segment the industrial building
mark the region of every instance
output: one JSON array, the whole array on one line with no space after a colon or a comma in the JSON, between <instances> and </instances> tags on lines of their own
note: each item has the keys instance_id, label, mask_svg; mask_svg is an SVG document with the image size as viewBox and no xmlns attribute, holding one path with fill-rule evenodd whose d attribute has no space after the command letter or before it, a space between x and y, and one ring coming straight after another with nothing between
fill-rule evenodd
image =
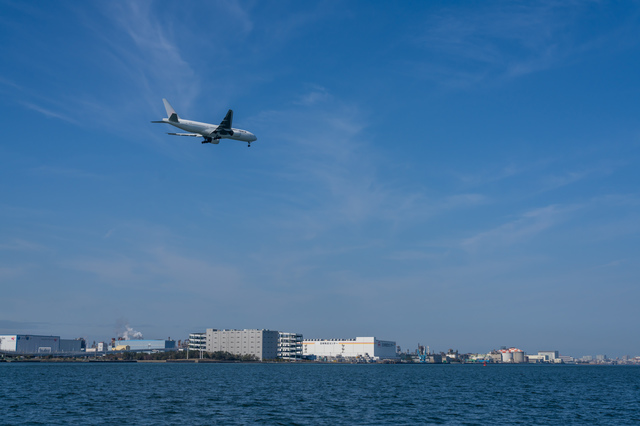
<instances>
[{"instance_id":1,"label":"industrial building","mask_svg":"<svg viewBox=\"0 0 640 426\"><path fill-rule=\"evenodd\" d=\"M62 339L58 336L26 335L17 335L0 335L0 351L19 354L41 355L46 354L71 354L84 351L85 347L85 342L81 339Z\"/></svg>"},{"instance_id":2,"label":"industrial building","mask_svg":"<svg viewBox=\"0 0 640 426\"><path fill-rule=\"evenodd\" d=\"M559 351L538 351L538 356L543 357L544 362L549 362L554 363L559 357Z\"/></svg>"},{"instance_id":3,"label":"industrial building","mask_svg":"<svg viewBox=\"0 0 640 426\"><path fill-rule=\"evenodd\" d=\"M292 360L302 359L303 353L303 344L302 346L303 339L303 335L296 333L291 333L279 332L278 345L278 352L277 357L281 359Z\"/></svg>"},{"instance_id":4,"label":"industrial building","mask_svg":"<svg viewBox=\"0 0 640 426\"><path fill-rule=\"evenodd\" d=\"M349 358L356 359L361 358L365 360L371 360L394 359L397 357L396 350L396 342L379 340L374 337L357 337L354 339L325 339L303 340L303 355L308 358L316 359Z\"/></svg>"},{"instance_id":5,"label":"industrial building","mask_svg":"<svg viewBox=\"0 0 640 426\"><path fill-rule=\"evenodd\" d=\"M251 355L260 360L277 358L278 354L278 350L279 332L274 330L260 330L256 329L234 330L228 330L206 329L206 352L227 352L236 355Z\"/></svg>"},{"instance_id":6,"label":"industrial building","mask_svg":"<svg viewBox=\"0 0 640 426\"><path fill-rule=\"evenodd\" d=\"M206 333L190 333L188 343L188 349L192 351L206 351Z\"/></svg>"},{"instance_id":7,"label":"industrial building","mask_svg":"<svg viewBox=\"0 0 640 426\"><path fill-rule=\"evenodd\" d=\"M175 341L171 340L118 340L116 347L111 349L121 348L119 350L124 350L138 352L156 352L177 350Z\"/></svg>"},{"instance_id":8,"label":"industrial building","mask_svg":"<svg viewBox=\"0 0 640 426\"><path fill-rule=\"evenodd\" d=\"M85 351L86 347L86 343L84 339L79 338L77 339L60 339L60 352L65 353L76 353Z\"/></svg>"},{"instance_id":9,"label":"industrial building","mask_svg":"<svg viewBox=\"0 0 640 426\"><path fill-rule=\"evenodd\" d=\"M269 330L227 330L207 329L206 333L189 333L189 350L212 352L222 351L237 355L252 355L259 359L272 359L277 358L291 360L302 359L302 344L303 338L302 334L294 333L280 332ZM273 351L273 342L276 335L275 346L275 355Z\"/></svg>"},{"instance_id":10,"label":"industrial building","mask_svg":"<svg viewBox=\"0 0 640 426\"><path fill-rule=\"evenodd\" d=\"M563 358L559 356L559 351L539 351L537 355L529 355L527 360L531 363L562 363L564 362Z\"/></svg>"},{"instance_id":11,"label":"industrial building","mask_svg":"<svg viewBox=\"0 0 640 426\"><path fill-rule=\"evenodd\" d=\"M111 350L115 349L120 350L128 350L129 347L124 343L119 346L114 347L104 342L98 342L95 346L86 349L86 352L89 353L96 354L101 353L105 353L111 349Z\"/></svg>"},{"instance_id":12,"label":"industrial building","mask_svg":"<svg viewBox=\"0 0 640 426\"><path fill-rule=\"evenodd\" d=\"M500 349L501 357L501 362L506 363L525 363L525 354L523 350L514 347L507 349Z\"/></svg>"}]
</instances>

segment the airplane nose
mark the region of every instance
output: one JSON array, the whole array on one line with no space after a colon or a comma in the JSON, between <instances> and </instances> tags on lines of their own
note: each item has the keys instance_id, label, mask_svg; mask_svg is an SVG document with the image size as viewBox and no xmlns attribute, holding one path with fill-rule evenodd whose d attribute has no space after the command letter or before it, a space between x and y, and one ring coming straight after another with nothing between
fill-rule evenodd
<instances>
[{"instance_id":1,"label":"airplane nose","mask_svg":"<svg viewBox=\"0 0 640 426\"><path fill-rule=\"evenodd\" d=\"M250 138L252 142L257 140L257 137L253 134L251 132L250 137Z\"/></svg>"}]
</instances>

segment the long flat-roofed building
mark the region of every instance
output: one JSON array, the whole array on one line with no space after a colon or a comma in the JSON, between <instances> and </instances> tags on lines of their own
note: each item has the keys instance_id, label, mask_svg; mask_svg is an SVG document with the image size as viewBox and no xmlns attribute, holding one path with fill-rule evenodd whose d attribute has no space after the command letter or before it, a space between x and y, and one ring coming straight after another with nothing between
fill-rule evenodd
<instances>
[{"instance_id":1,"label":"long flat-roofed building","mask_svg":"<svg viewBox=\"0 0 640 426\"><path fill-rule=\"evenodd\" d=\"M303 356L313 358L358 358L375 360L386 359L393 359L397 357L396 350L396 342L379 340L374 337L357 337L354 339L312 339L303 341Z\"/></svg>"},{"instance_id":2,"label":"long flat-roofed building","mask_svg":"<svg viewBox=\"0 0 640 426\"><path fill-rule=\"evenodd\" d=\"M79 339L62 339L58 336L26 335L14 334L16 335L0 335L0 351L11 353L36 355L47 354L70 354L84 351L84 341Z\"/></svg>"},{"instance_id":3,"label":"long flat-roofed building","mask_svg":"<svg viewBox=\"0 0 640 426\"><path fill-rule=\"evenodd\" d=\"M252 355L259 360L270 359L275 359L278 355L278 350L279 332L274 330L260 330L256 329L234 330L225 330L207 329L206 334L206 352L228 352L235 355Z\"/></svg>"},{"instance_id":4,"label":"long flat-roofed building","mask_svg":"<svg viewBox=\"0 0 640 426\"><path fill-rule=\"evenodd\" d=\"M131 340L118 340L117 342L118 346L129 346L128 351L142 352L165 351L176 351L176 342L172 340L141 340L133 339Z\"/></svg>"}]
</instances>

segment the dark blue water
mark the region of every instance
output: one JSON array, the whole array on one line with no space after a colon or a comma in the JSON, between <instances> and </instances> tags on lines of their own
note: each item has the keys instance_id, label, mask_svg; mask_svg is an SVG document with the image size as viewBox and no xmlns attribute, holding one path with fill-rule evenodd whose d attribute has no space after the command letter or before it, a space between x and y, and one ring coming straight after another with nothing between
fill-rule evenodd
<instances>
[{"instance_id":1,"label":"dark blue water","mask_svg":"<svg viewBox=\"0 0 640 426\"><path fill-rule=\"evenodd\" d=\"M357 365L227 364L117 364L109 363L55 364L0 363L0 424L94 424L111 423L142 424L273 424L284 425L307 424L473 424L482 425L495 422L514 424L640 424L640 367L506 365Z\"/></svg>"}]
</instances>

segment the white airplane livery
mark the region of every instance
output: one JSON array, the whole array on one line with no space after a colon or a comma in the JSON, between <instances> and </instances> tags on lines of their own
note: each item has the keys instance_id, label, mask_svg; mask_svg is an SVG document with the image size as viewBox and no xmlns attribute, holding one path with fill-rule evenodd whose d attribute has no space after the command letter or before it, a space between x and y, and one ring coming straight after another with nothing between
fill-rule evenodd
<instances>
[{"instance_id":1,"label":"white airplane livery","mask_svg":"<svg viewBox=\"0 0 640 426\"><path fill-rule=\"evenodd\" d=\"M232 128L233 111L230 109L220 124L218 125L187 120L179 118L175 111L167 100L163 99L168 118L163 118L162 121L152 121L152 123L166 123L186 131L190 133L167 133L170 135L198 137L203 137L203 144L207 143L218 144L221 139L232 139L248 143L249 148L252 142L256 141L257 137L253 133L240 129Z\"/></svg>"}]
</instances>

